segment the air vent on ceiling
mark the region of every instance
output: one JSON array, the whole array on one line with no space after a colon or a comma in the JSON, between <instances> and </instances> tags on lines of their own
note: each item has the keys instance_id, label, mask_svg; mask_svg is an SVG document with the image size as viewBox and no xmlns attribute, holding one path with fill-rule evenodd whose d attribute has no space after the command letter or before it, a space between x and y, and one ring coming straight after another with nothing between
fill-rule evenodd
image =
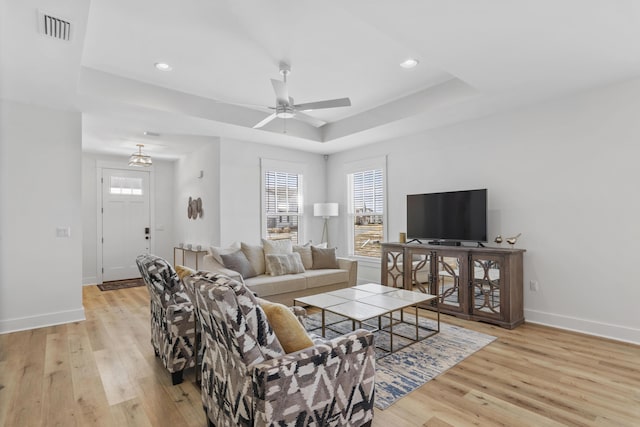
<instances>
[{"instance_id":1,"label":"air vent on ceiling","mask_svg":"<svg viewBox=\"0 0 640 427\"><path fill-rule=\"evenodd\" d=\"M38 16L38 22L40 33L49 37L65 41L70 41L72 33L71 23L69 20L54 16L45 12L39 11Z\"/></svg>"}]
</instances>

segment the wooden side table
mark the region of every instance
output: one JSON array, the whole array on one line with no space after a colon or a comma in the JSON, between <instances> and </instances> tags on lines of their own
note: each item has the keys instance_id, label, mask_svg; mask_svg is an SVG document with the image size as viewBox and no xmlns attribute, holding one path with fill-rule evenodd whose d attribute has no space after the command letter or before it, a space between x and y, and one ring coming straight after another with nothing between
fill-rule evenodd
<instances>
[{"instance_id":1,"label":"wooden side table","mask_svg":"<svg viewBox=\"0 0 640 427\"><path fill-rule=\"evenodd\" d=\"M177 258L176 251L181 251L182 255L182 261L181 265L185 265L185 253L190 253L195 254L195 270L198 270L198 259L200 254L204 254L207 253L207 250L203 250L189 249L182 247L174 247L174 267L177 263Z\"/></svg>"}]
</instances>

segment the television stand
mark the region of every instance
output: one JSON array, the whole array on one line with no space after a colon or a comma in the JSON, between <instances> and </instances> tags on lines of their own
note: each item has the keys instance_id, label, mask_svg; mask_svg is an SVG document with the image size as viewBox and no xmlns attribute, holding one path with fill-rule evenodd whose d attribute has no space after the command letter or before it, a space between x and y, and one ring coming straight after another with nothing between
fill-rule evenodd
<instances>
[{"instance_id":1,"label":"television stand","mask_svg":"<svg viewBox=\"0 0 640 427\"><path fill-rule=\"evenodd\" d=\"M523 289L523 259L524 249L495 247L455 246L445 246L439 240L438 245L424 244L382 243L381 272L381 283L388 286L427 293L438 296L438 305L440 312L456 316L463 319L487 322L511 329L516 327L524 322ZM432 310L431 305L425 305L421 308Z\"/></svg>"},{"instance_id":2,"label":"television stand","mask_svg":"<svg viewBox=\"0 0 640 427\"><path fill-rule=\"evenodd\" d=\"M417 242L418 244L422 244L422 242L418 239L412 239L408 242L406 243L408 244L413 242Z\"/></svg>"},{"instance_id":3,"label":"television stand","mask_svg":"<svg viewBox=\"0 0 640 427\"><path fill-rule=\"evenodd\" d=\"M486 246L481 242L477 242L477 243L478 246L476 247L483 248Z\"/></svg>"}]
</instances>

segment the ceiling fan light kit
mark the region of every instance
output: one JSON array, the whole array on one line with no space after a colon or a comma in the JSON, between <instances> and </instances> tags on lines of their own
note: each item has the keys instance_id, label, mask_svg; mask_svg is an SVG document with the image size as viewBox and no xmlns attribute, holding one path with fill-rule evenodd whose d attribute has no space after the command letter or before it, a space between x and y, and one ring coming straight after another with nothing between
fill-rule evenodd
<instances>
[{"instance_id":1,"label":"ceiling fan light kit","mask_svg":"<svg viewBox=\"0 0 640 427\"><path fill-rule=\"evenodd\" d=\"M307 123L315 127L323 126L326 122L303 113L301 111L309 111L319 109L351 106L351 102L349 98L343 98L305 103L301 104L295 104L293 98L289 96L287 86L287 77L291 71L290 65L281 61L279 71L283 77L283 81L271 79L272 84L276 97L276 103L275 107L267 107L275 112L252 127L256 129L261 128L276 118L287 119L296 119Z\"/></svg>"}]
</instances>

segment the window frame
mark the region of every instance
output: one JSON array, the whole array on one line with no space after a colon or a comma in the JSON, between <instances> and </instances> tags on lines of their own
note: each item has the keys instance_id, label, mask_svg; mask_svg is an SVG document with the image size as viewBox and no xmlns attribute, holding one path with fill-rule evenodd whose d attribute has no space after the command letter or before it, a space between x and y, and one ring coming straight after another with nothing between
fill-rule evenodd
<instances>
[{"instance_id":1,"label":"window frame","mask_svg":"<svg viewBox=\"0 0 640 427\"><path fill-rule=\"evenodd\" d=\"M381 243L384 242L388 233L387 196L387 155L379 157L352 162L345 165L346 194L347 198L346 202L347 210L346 220L347 240L347 254L351 258L360 260L379 263L379 256L373 257L371 256L359 255L355 253L355 223L356 213L354 207L354 200L353 175L362 172L374 170L381 170L382 174L382 196L383 200L382 213L374 213L382 216L382 232Z\"/></svg>"},{"instance_id":2,"label":"window frame","mask_svg":"<svg viewBox=\"0 0 640 427\"><path fill-rule=\"evenodd\" d=\"M268 226L268 219L275 214L267 212L267 199L266 195L267 187L267 173L272 172L278 174L282 174L297 175L297 183L298 213L288 211L281 214L277 213L276 215L289 216L297 216L297 242L292 240L292 244L299 244L304 241L304 176L303 172L304 168L304 164L268 159L261 159L261 183L260 187L261 201L261 236L265 239L269 239Z\"/></svg>"}]
</instances>

